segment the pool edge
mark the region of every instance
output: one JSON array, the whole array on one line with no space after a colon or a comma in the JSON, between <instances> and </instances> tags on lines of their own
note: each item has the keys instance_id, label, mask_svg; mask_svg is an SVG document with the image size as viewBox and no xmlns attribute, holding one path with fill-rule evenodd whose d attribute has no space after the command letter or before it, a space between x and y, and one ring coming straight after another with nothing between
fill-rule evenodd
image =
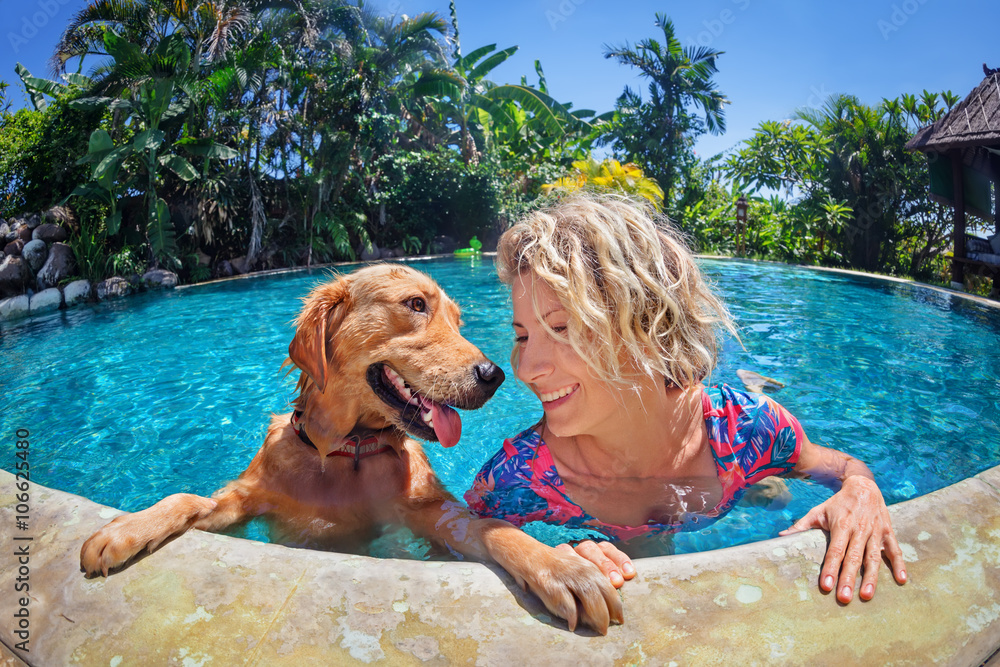
<instances>
[{"instance_id":1,"label":"pool edge","mask_svg":"<svg viewBox=\"0 0 1000 667\"><path fill-rule=\"evenodd\" d=\"M15 543L9 537L0 553L0 586L11 591L19 568L12 544L29 544L30 653L18 652L12 624L19 594L0 599L0 642L28 664L128 664L241 663L266 665L387 661L391 664L478 662L484 664L616 664L673 661L681 665L739 661L774 664L981 664L1000 643L1000 465L954 485L890 508L908 562L909 584L897 587L883 566L875 600L843 606L817 589L816 581L825 546L825 534L816 531L710 552L637 560L638 578L624 587L626 622L603 637L584 631L569 633L562 622L550 620L534 597L520 591L503 571L476 563L384 560L296 549L192 531L112 577L86 580L77 568L81 542L117 512L76 495L32 485L28 529L16 535L34 539ZM14 531L16 502L13 475L0 470L0 524Z\"/></svg>"}]
</instances>

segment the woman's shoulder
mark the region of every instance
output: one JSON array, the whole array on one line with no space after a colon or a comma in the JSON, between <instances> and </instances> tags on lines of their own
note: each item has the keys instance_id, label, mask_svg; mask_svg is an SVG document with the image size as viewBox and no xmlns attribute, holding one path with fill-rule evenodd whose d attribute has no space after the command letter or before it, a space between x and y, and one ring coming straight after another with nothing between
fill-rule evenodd
<instances>
[{"instance_id":1,"label":"woman's shoulder","mask_svg":"<svg viewBox=\"0 0 1000 667\"><path fill-rule=\"evenodd\" d=\"M762 394L753 393L722 384L705 389L708 403L712 404L706 411L710 440L717 458L724 467L736 464L741 468L748 484L767 475L780 475L789 472L797 460L803 439L802 428L797 419L780 405Z\"/></svg>"}]
</instances>

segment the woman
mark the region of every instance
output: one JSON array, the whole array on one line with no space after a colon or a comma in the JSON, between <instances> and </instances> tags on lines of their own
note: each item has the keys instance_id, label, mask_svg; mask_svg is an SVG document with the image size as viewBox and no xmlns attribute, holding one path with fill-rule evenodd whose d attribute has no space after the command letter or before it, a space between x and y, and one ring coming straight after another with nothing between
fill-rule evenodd
<instances>
[{"instance_id":1,"label":"woman","mask_svg":"<svg viewBox=\"0 0 1000 667\"><path fill-rule=\"evenodd\" d=\"M689 527L700 528L729 512L751 484L770 475L817 479L837 491L781 535L818 527L830 532L830 541L819 584L825 593L837 586L837 599L846 604L853 599L858 570L865 565L859 595L864 601L873 597L884 549L897 582L906 582L904 564L883 498L868 467L853 457L809 442L797 420L772 399L723 386L706 389L702 383L716 364L716 328L736 330L724 306L707 287L690 252L671 230L658 226L650 211L623 198L608 196L573 196L516 224L501 237L496 261L500 279L511 288L515 339L512 361L517 376L539 397L545 414L539 423L508 440L480 472L466 498L473 512L519 524L539 520L595 530L617 543L587 541L569 548L598 565L618 588L636 572L624 550L633 551L649 538Z\"/></svg>"}]
</instances>

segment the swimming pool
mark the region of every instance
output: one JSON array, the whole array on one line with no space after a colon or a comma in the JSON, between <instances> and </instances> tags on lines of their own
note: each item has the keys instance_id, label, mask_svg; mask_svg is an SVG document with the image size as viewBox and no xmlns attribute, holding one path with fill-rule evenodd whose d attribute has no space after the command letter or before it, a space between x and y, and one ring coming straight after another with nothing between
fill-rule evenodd
<instances>
[{"instance_id":1,"label":"swimming pool","mask_svg":"<svg viewBox=\"0 0 1000 667\"><path fill-rule=\"evenodd\" d=\"M173 492L211 493L244 469L263 439L270 413L286 411L294 383L280 372L300 298L327 273L297 273L220 283L64 311L0 326L0 409L7 432L29 427L33 435L32 480L133 512ZM1000 316L997 311L929 289L771 264L702 260L704 270L717 284L743 328L744 349L728 340L713 380L739 384L735 369L746 368L779 379L788 386L773 395L800 418L811 439L848 451L869 463L889 503L899 502L964 479L1000 462ZM510 380L482 410L464 414L463 442L451 451L431 443L425 448L446 486L459 497L483 462L503 440L538 417L537 401L515 381L509 367L509 301L488 260L427 260L415 265L435 277L463 308L466 335L507 372ZM676 536L676 552L706 550L772 537L830 493L816 484L792 481L793 503L777 513L742 507L704 531ZM373 546L373 553L396 556L409 541L390 536ZM563 536L541 529L535 535L555 541ZM251 525L248 535L261 538L260 528Z\"/></svg>"}]
</instances>

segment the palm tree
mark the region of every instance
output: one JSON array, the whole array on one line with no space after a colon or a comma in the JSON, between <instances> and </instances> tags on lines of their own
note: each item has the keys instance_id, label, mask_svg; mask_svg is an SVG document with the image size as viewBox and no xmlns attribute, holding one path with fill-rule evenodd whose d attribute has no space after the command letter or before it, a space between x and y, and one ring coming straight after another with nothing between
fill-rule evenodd
<instances>
[{"instance_id":1,"label":"palm tree","mask_svg":"<svg viewBox=\"0 0 1000 667\"><path fill-rule=\"evenodd\" d=\"M104 31L111 29L128 42L147 52L151 51L168 35L176 33L184 38L193 54L192 63L197 69L204 60L218 60L231 50L238 34L248 29L256 12L265 6L263 0L92 0L73 17L60 38L51 61L53 70L58 73L63 72L68 61L74 58L83 58L89 55L109 55L104 47Z\"/></svg>"},{"instance_id":2,"label":"palm tree","mask_svg":"<svg viewBox=\"0 0 1000 667\"><path fill-rule=\"evenodd\" d=\"M627 87L618 101L612 143L615 150L640 163L648 173L659 181L670 201L677 175L677 155L686 148L693 136L707 130L715 135L725 132L724 106L728 101L711 78L717 71L716 60L723 53L706 47L683 47L676 36L673 22L663 14L656 13L654 25L662 31L663 41L644 39L634 45L606 46L605 57L640 70L642 77L649 79L649 100L643 100L640 94ZM703 112L703 119L698 118L690 112L692 108Z\"/></svg>"}]
</instances>

